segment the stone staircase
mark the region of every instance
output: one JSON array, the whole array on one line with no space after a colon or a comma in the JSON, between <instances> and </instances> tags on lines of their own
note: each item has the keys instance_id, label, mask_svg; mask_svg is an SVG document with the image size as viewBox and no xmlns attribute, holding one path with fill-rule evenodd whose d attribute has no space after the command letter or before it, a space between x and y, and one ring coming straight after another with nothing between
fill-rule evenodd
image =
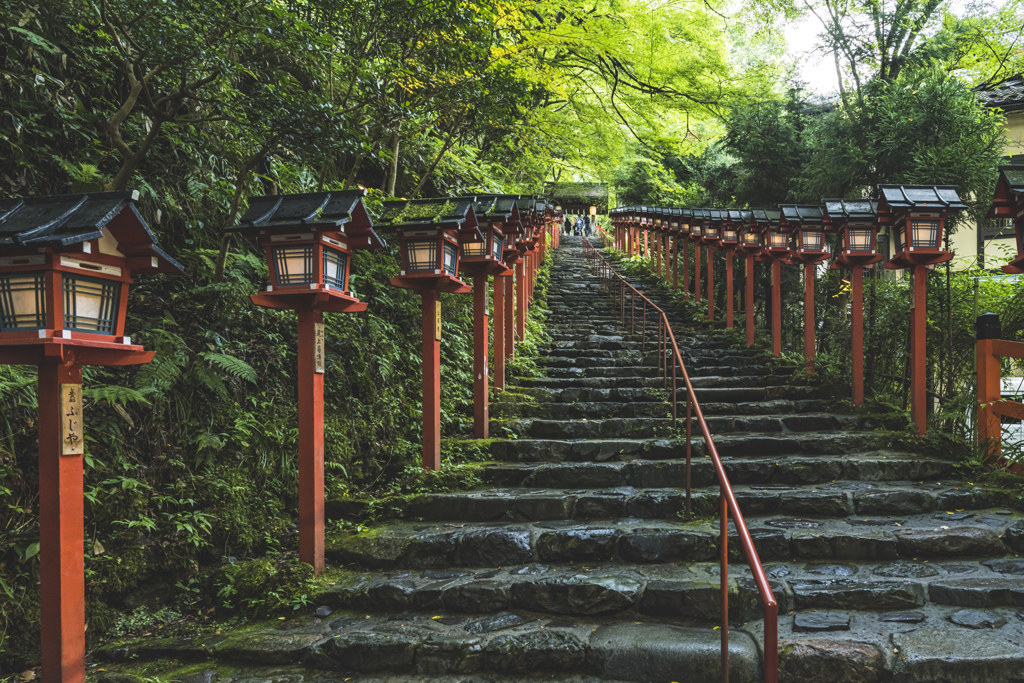
<instances>
[{"instance_id":1,"label":"stone staircase","mask_svg":"<svg viewBox=\"0 0 1024 683\"><path fill-rule=\"evenodd\" d=\"M404 506L403 518L361 533L340 535L329 544L333 586L315 599L320 615L287 620L274 627L179 641L143 641L101 652L106 659L196 658L231 667L230 680L459 681L719 681L717 486L701 438L693 439L693 521L684 521L684 418L674 423L653 335L626 334L618 325L618 302L604 293L583 259L580 238L562 237L548 291L550 347L544 350L545 377L516 379L493 408L494 432L509 436L490 443L494 461L482 469L487 485L467 492L421 495ZM893 434L905 421L834 412L814 388L744 349L734 348L724 334L692 325L668 303L664 291L645 285L652 300L664 302L713 435L780 606L781 681L1024 682L1024 558L1024 517L1013 494L960 481L951 460L892 448ZM754 584L730 526L731 682L761 681L761 609Z\"/></svg>"}]
</instances>

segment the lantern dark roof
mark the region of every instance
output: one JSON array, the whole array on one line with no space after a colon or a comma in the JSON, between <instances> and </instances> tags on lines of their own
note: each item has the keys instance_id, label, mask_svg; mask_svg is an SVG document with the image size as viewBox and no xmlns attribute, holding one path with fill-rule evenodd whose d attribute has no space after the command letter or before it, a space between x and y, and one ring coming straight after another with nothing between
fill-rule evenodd
<instances>
[{"instance_id":1,"label":"lantern dark roof","mask_svg":"<svg viewBox=\"0 0 1024 683\"><path fill-rule=\"evenodd\" d=\"M966 208L958 196L956 186L919 186L879 185L881 196L879 207L904 210L934 208L952 210L960 210Z\"/></svg>"},{"instance_id":2,"label":"lantern dark roof","mask_svg":"<svg viewBox=\"0 0 1024 683\"><path fill-rule=\"evenodd\" d=\"M721 221L726 219L727 215L727 211L719 209L710 209L708 215L712 221Z\"/></svg>"},{"instance_id":3,"label":"lantern dark roof","mask_svg":"<svg viewBox=\"0 0 1024 683\"><path fill-rule=\"evenodd\" d=\"M517 202L518 202L518 208L521 216L525 217L534 211L536 203L536 198L525 195L519 195Z\"/></svg>"},{"instance_id":4,"label":"lantern dark roof","mask_svg":"<svg viewBox=\"0 0 1024 683\"><path fill-rule=\"evenodd\" d=\"M999 167L1000 174L1006 181L1010 191L1019 194L1024 194L1024 164L1020 165L1008 165Z\"/></svg>"},{"instance_id":5,"label":"lantern dark roof","mask_svg":"<svg viewBox=\"0 0 1024 683\"><path fill-rule=\"evenodd\" d=\"M710 210L701 208L692 209L694 219L699 221L702 220L706 220L710 218Z\"/></svg>"},{"instance_id":6,"label":"lantern dark roof","mask_svg":"<svg viewBox=\"0 0 1024 683\"><path fill-rule=\"evenodd\" d=\"M759 225L778 225L781 219L781 211L776 209L762 209L756 208L751 210L751 219Z\"/></svg>"},{"instance_id":7,"label":"lantern dark roof","mask_svg":"<svg viewBox=\"0 0 1024 683\"><path fill-rule=\"evenodd\" d=\"M1017 211L1024 202L1024 165L1015 165L998 166L999 174L994 194L993 201L986 215L987 218L1016 218Z\"/></svg>"},{"instance_id":8,"label":"lantern dark roof","mask_svg":"<svg viewBox=\"0 0 1024 683\"><path fill-rule=\"evenodd\" d=\"M807 225L820 225L823 220L823 208L819 205L780 205L783 221L788 224Z\"/></svg>"},{"instance_id":9,"label":"lantern dark roof","mask_svg":"<svg viewBox=\"0 0 1024 683\"><path fill-rule=\"evenodd\" d=\"M134 203L140 195L135 191L69 195L58 195L0 199L0 250L7 248L56 248L72 246L103 237L103 230L107 230L117 243L117 250L133 261L128 266L135 272L181 272L182 266L158 247L156 238L138 212Z\"/></svg>"},{"instance_id":10,"label":"lantern dark roof","mask_svg":"<svg viewBox=\"0 0 1024 683\"><path fill-rule=\"evenodd\" d=\"M877 218L877 201L866 199L823 199L826 214L829 219L865 220Z\"/></svg>"},{"instance_id":11,"label":"lantern dark roof","mask_svg":"<svg viewBox=\"0 0 1024 683\"><path fill-rule=\"evenodd\" d=\"M455 197L453 198L428 198L412 200L399 200L383 202L383 214L378 220L379 225L394 228L408 228L446 226L450 229L460 228L468 222L473 229L477 224L476 216L473 207L475 197Z\"/></svg>"},{"instance_id":12,"label":"lantern dark roof","mask_svg":"<svg viewBox=\"0 0 1024 683\"><path fill-rule=\"evenodd\" d=\"M999 108L1007 112L1011 111L1024 110L1024 75L1018 75L986 87L976 89L977 97L985 107Z\"/></svg>"},{"instance_id":13,"label":"lantern dark roof","mask_svg":"<svg viewBox=\"0 0 1024 683\"><path fill-rule=\"evenodd\" d=\"M670 209L670 214L675 217L678 217L682 215L684 210L680 208L674 208Z\"/></svg>"},{"instance_id":14,"label":"lantern dark roof","mask_svg":"<svg viewBox=\"0 0 1024 683\"><path fill-rule=\"evenodd\" d=\"M506 233L510 227L517 228L521 233L522 229L520 213L518 207L519 195L482 195L477 196L473 206L478 221L484 221L502 223Z\"/></svg>"},{"instance_id":15,"label":"lantern dark roof","mask_svg":"<svg viewBox=\"0 0 1024 683\"><path fill-rule=\"evenodd\" d=\"M383 247L386 243L373 231L373 224L362 200L366 194L365 190L323 192L260 196L252 198L247 209L240 219L238 225L230 227L228 231L251 235L269 231L276 232L300 229L318 228L341 232L356 240L352 247Z\"/></svg>"}]
</instances>

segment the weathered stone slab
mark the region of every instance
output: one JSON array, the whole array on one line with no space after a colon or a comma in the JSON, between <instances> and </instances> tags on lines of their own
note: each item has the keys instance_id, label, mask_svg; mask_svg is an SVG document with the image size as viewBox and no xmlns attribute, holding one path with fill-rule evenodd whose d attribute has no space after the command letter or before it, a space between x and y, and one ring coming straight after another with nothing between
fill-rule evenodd
<instances>
[{"instance_id":1,"label":"weathered stone slab","mask_svg":"<svg viewBox=\"0 0 1024 683\"><path fill-rule=\"evenodd\" d=\"M720 640L717 631L682 627L665 624L645 624L617 624L601 627L591 636L590 649L593 663L600 677L641 683L685 680L689 683L721 683ZM758 651L752 639L743 632L733 631L730 635L730 655L729 680L733 683L753 683L760 680L760 668Z\"/></svg>"},{"instance_id":2,"label":"weathered stone slab","mask_svg":"<svg viewBox=\"0 0 1024 683\"><path fill-rule=\"evenodd\" d=\"M893 668L893 683L987 683L992 682L1019 683L1024 680L1024 648L1012 639L1003 637L1000 632L975 632L965 635L964 630L927 628L893 635L895 658Z\"/></svg>"},{"instance_id":3,"label":"weathered stone slab","mask_svg":"<svg viewBox=\"0 0 1024 683\"><path fill-rule=\"evenodd\" d=\"M799 639L780 642L780 680L792 683L879 683L885 679L885 659L877 646L869 643L828 639Z\"/></svg>"},{"instance_id":4,"label":"weathered stone slab","mask_svg":"<svg viewBox=\"0 0 1024 683\"><path fill-rule=\"evenodd\" d=\"M994 530L974 527L956 527L948 529L907 529L894 532L897 542L899 554L901 558L924 557L990 556L1004 554L1006 549L998 535Z\"/></svg>"},{"instance_id":5,"label":"weathered stone slab","mask_svg":"<svg viewBox=\"0 0 1024 683\"><path fill-rule=\"evenodd\" d=\"M793 625L793 632L823 632L846 631L850 630L850 615L842 612L826 612L801 612L795 615Z\"/></svg>"}]
</instances>

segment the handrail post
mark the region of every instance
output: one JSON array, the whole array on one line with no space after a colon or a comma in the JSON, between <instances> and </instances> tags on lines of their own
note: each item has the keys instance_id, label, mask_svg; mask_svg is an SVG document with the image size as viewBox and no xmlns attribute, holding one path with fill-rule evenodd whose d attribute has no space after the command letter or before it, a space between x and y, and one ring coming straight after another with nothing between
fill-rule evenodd
<instances>
[{"instance_id":1,"label":"handrail post","mask_svg":"<svg viewBox=\"0 0 1024 683\"><path fill-rule=\"evenodd\" d=\"M691 472L692 450L692 403L690 393L688 388L686 394L686 461L685 466L686 492L685 499L686 521L692 521L691 490Z\"/></svg>"},{"instance_id":2,"label":"handrail post","mask_svg":"<svg viewBox=\"0 0 1024 683\"><path fill-rule=\"evenodd\" d=\"M764 683L778 683L778 603L765 604L764 617Z\"/></svg>"},{"instance_id":3,"label":"handrail post","mask_svg":"<svg viewBox=\"0 0 1024 683\"><path fill-rule=\"evenodd\" d=\"M726 494L726 483L721 481L720 494L720 578L721 622L721 659L722 675L721 679L723 683L729 683L729 655L728 648L729 644L728 595L728 502Z\"/></svg>"},{"instance_id":4,"label":"handrail post","mask_svg":"<svg viewBox=\"0 0 1024 683\"><path fill-rule=\"evenodd\" d=\"M1001 337L1001 328L998 314L988 313L977 318L976 325L977 411L976 420L978 445L985 449L987 458L993 462L1000 456L1001 422L991 405L1001 399L1001 368L1000 357L993 352L994 341Z\"/></svg>"},{"instance_id":5,"label":"handrail post","mask_svg":"<svg viewBox=\"0 0 1024 683\"><path fill-rule=\"evenodd\" d=\"M676 428L678 408L677 387L677 372L675 355L672 355L672 394L673 416L673 428Z\"/></svg>"},{"instance_id":6,"label":"handrail post","mask_svg":"<svg viewBox=\"0 0 1024 683\"><path fill-rule=\"evenodd\" d=\"M646 329L647 307L646 297L644 301L643 314L642 331L641 335L642 339L642 346L641 351L643 355L645 353L646 345Z\"/></svg>"}]
</instances>

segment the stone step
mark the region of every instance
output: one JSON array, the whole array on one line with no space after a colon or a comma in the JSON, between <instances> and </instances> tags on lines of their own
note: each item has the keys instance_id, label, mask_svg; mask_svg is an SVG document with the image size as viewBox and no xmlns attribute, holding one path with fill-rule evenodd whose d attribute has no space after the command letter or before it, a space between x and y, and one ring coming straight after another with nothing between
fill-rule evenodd
<instances>
[{"instance_id":1,"label":"stone step","mask_svg":"<svg viewBox=\"0 0 1024 683\"><path fill-rule=\"evenodd\" d=\"M788 377L771 375L757 378L743 377L692 377L691 381L699 400L705 400L739 402L743 401L772 400L778 398L814 398L817 392L813 387L786 384ZM565 378L545 377L518 377L513 380L514 384L521 386L556 389L565 388L664 387L665 381L663 377L617 377L613 378L591 377L569 377ZM677 387L684 386L680 374L677 378ZM685 392L685 388L678 388L679 392Z\"/></svg>"},{"instance_id":2,"label":"stone step","mask_svg":"<svg viewBox=\"0 0 1024 683\"><path fill-rule=\"evenodd\" d=\"M564 410L559 409L560 404L544 404L550 419L528 418L506 425L509 430L525 438L550 439L638 438L672 435L675 430L686 430L685 415L673 422L671 404L665 403L659 417L644 416L628 417L604 417L592 419L576 419L570 416L574 406L570 405ZM737 433L791 433L839 430L848 431L874 428L877 421L864 416L821 413L808 413L795 415L763 415L755 416L707 415L705 419L713 435L720 436ZM693 417L692 430L699 433L699 422Z\"/></svg>"},{"instance_id":3,"label":"stone step","mask_svg":"<svg viewBox=\"0 0 1024 683\"><path fill-rule=\"evenodd\" d=\"M301 663L301 667L246 679L233 672L230 680L276 681L280 683L335 680L311 676L314 671L332 671L344 675L357 675L359 681L480 681L549 680L591 682L594 675L601 681L669 681L682 672L694 672L683 680L699 683L720 682L720 635L710 628L657 622L619 623L612 619L593 618L578 620L542 618L530 613L506 611L484 614L406 612L390 615L337 614L323 620L295 619L235 633L205 635L185 641L152 638L97 652L102 661L152 661L168 657L235 665ZM760 680L760 655L752 637L738 631L730 636L729 678L736 683L754 683ZM386 674L387 678L366 678L359 674Z\"/></svg>"},{"instance_id":4,"label":"stone step","mask_svg":"<svg viewBox=\"0 0 1024 683\"><path fill-rule=\"evenodd\" d=\"M876 451L848 456L835 456L756 458L723 458L723 465L732 485L796 485L825 484L837 481L882 482L910 481L922 483L952 478L955 473L954 463L948 460L886 451ZM504 487L561 488L612 488L626 486L641 488L685 487L685 459L648 460L638 458L630 460L602 462L572 462L549 464L492 464L483 468L479 474L490 484ZM710 458L694 456L691 463L691 482L693 486L710 486L714 481L714 470ZM993 499L989 502L965 503L955 507L969 507L1010 505Z\"/></svg>"},{"instance_id":5,"label":"stone step","mask_svg":"<svg viewBox=\"0 0 1024 683\"><path fill-rule=\"evenodd\" d=\"M336 610L446 613L475 615L513 611L544 615L575 617L684 618L691 623L714 624L720 622L719 563L690 563L686 568L666 564L642 567L608 564L599 566L534 564L488 569L352 572L312 601ZM1024 560L1003 558L978 562L905 561L871 562L778 562L768 566L770 582L784 624L786 612L826 609L881 612L916 610L927 606L992 608L1024 606L1024 588L1017 577L1024 572ZM729 621L734 624L761 620L763 609L748 567L739 564L729 567ZM904 624L925 620L905 615Z\"/></svg>"},{"instance_id":6,"label":"stone step","mask_svg":"<svg viewBox=\"0 0 1024 683\"><path fill-rule=\"evenodd\" d=\"M480 524L454 523L398 523L363 534L341 533L329 539L325 555L333 562L368 568L406 568L499 567L536 563L568 562L581 563L624 562L640 565L673 562L707 562L717 557L718 533L716 522L696 520L692 522L625 518L620 520L583 523L560 521ZM801 519L785 516L770 516L754 519L748 527L761 560L843 560L870 561L998 558L1024 549L1024 515L1007 510L998 515L972 516L967 519L936 519L934 514L838 519ZM736 562L740 562L738 541L729 543Z\"/></svg>"},{"instance_id":7,"label":"stone step","mask_svg":"<svg viewBox=\"0 0 1024 683\"><path fill-rule=\"evenodd\" d=\"M542 487L533 482L552 477L542 469L533 472L517 487L482 489L449 493L422 494L406 502L405 517L425 521L508 522L530 522L560 520L613 520L626 517L648 519L681 519L685 512L685 466L674 469L672 479L682 479L683 483L667 488L644 487L645 479L671 478L664 472L641 467L623 467L617 472L612 468L604 482L594 467L588 473L593 478L557 487ZM735 496L748 522L759 517L775 515L793 515L816 518L842 518L889 515L921 515L936 512L935 519L959 521L975 517L969 510L1004 509L1017 503L1015 495L1010 491L931 483L871 483L841 480L822 485L733 485ZM691 511L697 517L714 516L719 507L720 492L709 466L691 475L695 481L691 489ZM633 484L614 484L617 477Z\"/></svg>"},{"instance_id":8,"label":"stone step","mask_svg":"<svg viewBox=\"0 0 1024 683\"><path fill-rule=\"evenodd\" d=\"M533 403L502 403L496 400L491 409L491 417L526 417L556 419L591 419L607 417L639 417L643 416L658 417L671 416L672 404L663 398L657 401L646 400L628 401L586 401L571 403L548 401ZM731 415L735 418L756 415L769 415L776 414L793 415L823 412L826 402L818 400L788 401L780 400L737 404L727 403L709 403L700 405L706 417ZM681 403L677 408L681 416L685 414L685 404ZM862 423L873 424L879 421L865 418ZM714 432L723 431L711 426ZM647 395L640 399L650 399Z\"/></svg>"},{"instance_id":9,"label":"stone step","mask_svg":"<svg viewBox=\"0 0 1024 683\"><path fill-rule=\"evenodd\" d=\"M685 442L677 439L629 438L582 439L574 440L544 439L521 439L495 440L490 444L490 454L497 460L507 462L573 462L645 459L677 459L685 456ZM889 438L885 433L873 432L795 432L782 435L762 434L725 434L715 437L715 444L720 457L756 458L772 456L779 458L793 456L850 454L884 448ZM705 454L703 439L695 437L692 443L692 453L699 455Z\"/></svg>"}]
</instances>

